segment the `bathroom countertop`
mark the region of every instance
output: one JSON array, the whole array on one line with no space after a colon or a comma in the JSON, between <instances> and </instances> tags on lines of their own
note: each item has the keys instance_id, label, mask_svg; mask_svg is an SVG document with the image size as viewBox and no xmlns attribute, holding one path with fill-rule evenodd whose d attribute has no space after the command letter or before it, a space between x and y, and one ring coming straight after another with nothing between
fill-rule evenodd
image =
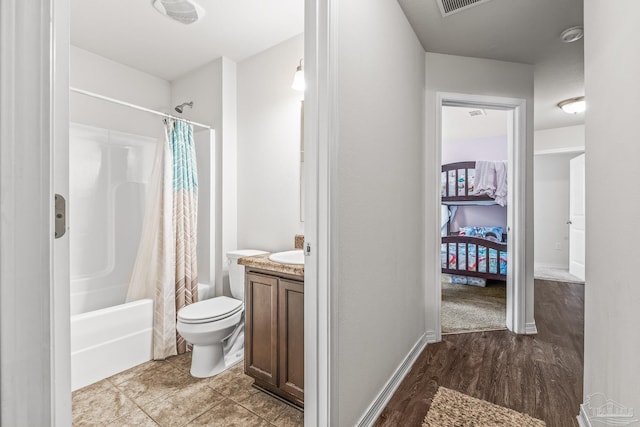
<instances>
[{"instance_id":1,"label":"bathroom countertop","mask_svg":"<svg viewBox=\"0 0 640 427\"><path fill-rule=\"evenodd\" d=\"M257 268L265 270L288 274L304 277L304 265L284 264L272 261L268 258L270 254L262 254L264 255L259 255L239 258L237 262L241 265Z\"/></svg>"}]
</instances>

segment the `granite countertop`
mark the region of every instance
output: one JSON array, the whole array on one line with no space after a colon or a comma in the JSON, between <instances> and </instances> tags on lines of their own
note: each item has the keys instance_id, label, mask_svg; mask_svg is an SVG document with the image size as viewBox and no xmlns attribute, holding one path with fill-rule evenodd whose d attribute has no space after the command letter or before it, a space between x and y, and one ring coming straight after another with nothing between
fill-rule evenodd
<instances>
[{"instance_id":1,"label":"granite countertop","mask_svg":"<svg viewBox=\"0 0 640 427\"><path fill-rule=\"evenodd\" d=\"M276 272L294 275L304 277L304 265L288 264L284 264L272 261L268 258L270 254L262 254L264 255L259 255L239 258L237 262L241 265Z\"/></svg>"}]
</instances>

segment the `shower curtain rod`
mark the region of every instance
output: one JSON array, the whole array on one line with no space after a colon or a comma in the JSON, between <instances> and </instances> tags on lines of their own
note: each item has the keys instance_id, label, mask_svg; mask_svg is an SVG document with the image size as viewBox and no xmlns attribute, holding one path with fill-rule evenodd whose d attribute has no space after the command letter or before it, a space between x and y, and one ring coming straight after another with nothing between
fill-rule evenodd
<instances>
[{"instance_id":1,"label":"shower curtain rod","mask_svg":"<svg viewBox=\"0 0 640 427\"><path fill-rule=\"evenodd\" d=\"M189 124L203 128L208 129L212 129L212 127L208 125L188 120L169 114L150 109L130 103L105 96L88 91L72 87L69 87L70 91L85 95L110 102L147 112L160 116L173 119L180 120Z\"/></svg>"}]
</instances>

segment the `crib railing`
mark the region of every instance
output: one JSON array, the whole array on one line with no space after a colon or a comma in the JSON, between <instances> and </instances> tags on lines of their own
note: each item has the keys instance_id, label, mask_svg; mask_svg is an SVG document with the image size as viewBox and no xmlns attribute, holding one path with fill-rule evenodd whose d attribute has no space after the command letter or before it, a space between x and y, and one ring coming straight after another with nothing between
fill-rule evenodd
<instances>
[{"instance_id":1,"label":"crib railing","mask_svg":"<svg viewBox=\"0 0 640 427\"><path fill-rule=\"evenodd\" d=\"M441 175L441 194L442 202L486 201L492 201L493 199L486 195L473 195L475 181L475 173L476 161L466 161L447 164L442 164Z\"/></svg>"},{"instance_id":2,"label":"crib railing","mask_svg":"<svg viewBox=\"0 0 640 427\"><path fill-rule=\"evenodd\" d=\"M467 236L443 236L441 253L442 257L442 272L448 274L461 275L500 280L506 280L506 270L506 261L500 260L507 260L507 244L496 242L482 238ZM500 262L505 262L503 267Z\"/></svg>"}]
</instances>

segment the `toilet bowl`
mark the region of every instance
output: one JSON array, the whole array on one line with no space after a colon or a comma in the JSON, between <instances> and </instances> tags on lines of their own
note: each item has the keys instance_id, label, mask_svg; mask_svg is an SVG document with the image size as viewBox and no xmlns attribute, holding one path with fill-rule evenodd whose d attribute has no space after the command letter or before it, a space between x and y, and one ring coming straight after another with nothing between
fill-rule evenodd
<instances>
[{"instance_id":1,"label":"toilet bowl","mask_svg":"<svg viewBox=\"0 0 640 427\"><path fill-rule=\"evenodd\" d=\"M235 333L239 329L243 330L244 310L244 266L237 264L238 258L263 254L268 252L256 250L238 250L228 252L230 289L233 297L221 296L200 301L182 308L178 313L177 326L177 331L188 343L192 344L192 360L190 372L192 376L200 378L210 377L224 371L227 367L225 361L225 340L233 335L234 339L243 340L243 334ZM238 345L232 347L237 351Z\"/></svg>"}]
</instances>

